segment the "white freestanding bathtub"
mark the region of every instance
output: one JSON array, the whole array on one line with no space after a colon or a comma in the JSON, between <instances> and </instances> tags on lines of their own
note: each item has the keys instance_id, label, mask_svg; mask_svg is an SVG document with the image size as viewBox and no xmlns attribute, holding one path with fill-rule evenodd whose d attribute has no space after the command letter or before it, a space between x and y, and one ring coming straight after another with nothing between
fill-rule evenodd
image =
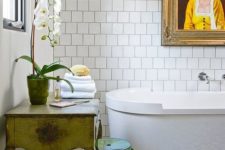
<instances>
[{"instance_id":1,"label":"white freestanding bathtub","mask_svg":"<svg viewBox=\"0 0 225 150\"><path fill-rule=\"evenodd\" d=\"M141 88L132 88L128 89L121 89L109 92L106 95L106 103L108 111L110 135L111 137L127 139L132 145L135 150L225 150L225 92L153 92L149 89Z\"/></svg>"}]
</instances>

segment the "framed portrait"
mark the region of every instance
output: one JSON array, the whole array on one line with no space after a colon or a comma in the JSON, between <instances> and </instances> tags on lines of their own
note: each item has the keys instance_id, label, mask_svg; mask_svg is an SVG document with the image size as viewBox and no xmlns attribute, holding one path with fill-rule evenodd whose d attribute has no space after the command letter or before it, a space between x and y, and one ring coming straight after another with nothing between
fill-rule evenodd
<instances>
[{"instance_id":1,"label":"framed portrait","mask_svg":"<svg viewBox=\"0 0 225 150\"><path fill-rule=\"evenodd\" d=\"M163 0L162 5L162 45L200 45L198 46L205 45L225 45L225 0Z\"/></svg>"}]
</instances>

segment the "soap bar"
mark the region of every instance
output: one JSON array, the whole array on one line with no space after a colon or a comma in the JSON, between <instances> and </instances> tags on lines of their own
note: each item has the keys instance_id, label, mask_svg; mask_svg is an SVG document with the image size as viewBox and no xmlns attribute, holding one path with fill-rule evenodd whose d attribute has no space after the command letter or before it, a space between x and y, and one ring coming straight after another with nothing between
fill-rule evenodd
<instances>
[{"instance_id":1,"label":"soap bar","mask_svg":"<svg viewBox=\"0 0 225 150\"><path fill-rule=\"evenodd\" d=\"M74 65L74 66L69 69L74 73L72 74L75 74L77 76L86 76L90 74L90 71L88 67L84 65Z\"/></svg>"}]
</instances>

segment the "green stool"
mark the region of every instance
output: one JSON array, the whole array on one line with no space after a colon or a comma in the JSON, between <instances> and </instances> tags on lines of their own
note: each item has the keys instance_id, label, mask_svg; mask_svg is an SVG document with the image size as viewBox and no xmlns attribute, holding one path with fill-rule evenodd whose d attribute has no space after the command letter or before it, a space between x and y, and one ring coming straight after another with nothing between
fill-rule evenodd
<instances>
[{"instance_id":1,"label":"green stool","mask_svg":"<svg viewBox=\"0 0 225 150\"><path fill-rule=\"evenodd\" d=\"M122 139L112 138L104 138L102 139L98 139L96 142L96 149L99 150L134 150L131 147L130 143L127 141Z\"/></svg>"}]
</instances>

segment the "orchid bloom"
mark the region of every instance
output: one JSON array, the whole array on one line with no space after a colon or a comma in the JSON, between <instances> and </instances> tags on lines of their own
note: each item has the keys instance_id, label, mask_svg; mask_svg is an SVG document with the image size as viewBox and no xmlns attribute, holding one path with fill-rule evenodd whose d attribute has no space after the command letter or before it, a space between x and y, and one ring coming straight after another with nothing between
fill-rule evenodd
<instances>
[{"instance_id":1,"label":"orchid bloom","mask_svg":"<svg viewBox=\"0 0 225 150\"><path fill-rule=\"evenodd\" d=\"M60 15L59 14L61 10L61 4L62 6L61 1L62 0L54 0L54 12L56 15Z\"/></svg>"},{"instance_id":2,"label":"orchid bloom","mask_svg":"<svg viewBox=\"0 0 225 150\"><path fill-rule=\"evenodd\" d=\"M37 6L34 11L34 13L36 17L37 18L41 16L48 16L49 12L49 8L48 10L49 7L48 0L40 0L38 4L37 5Z\"/></svg>"},{"instance_id":3,"label":"orchid bloom","mask_svg":"<svg viewBox=\"0 0 225 150\"><path fill-rule=\"evenodd\" d=\"M60 35L60 28L61 30L60 26L61 28L61 23L54 23L54 28L53 35L58 36Z\"/></svg>"},{"instance_id":4,"label":"orchid bloom","mask_svg":"<svg viewBox=\"0 0 225 150\"><path fill-rule=\"evenodd\" d=\"M58 43L56 39L60 34L60 32L61 20L59 15L61 10L61 0L39 0L37 6L34 11L35 17L34 24L36 28L36 29L40 30L46 28L48 28L49 33L47 34L49 35L42 35L42 40L46 40L48 38L50 41L51 46L53 47ZM49 7L53 6L54 8L54 14L50 16ZM51 22L50 24L51 20L53 23L53 27L50 26Z\"/></svg>"},{"instance_id":5,"label":"orchid bloom","mask_svg":"<svg viewBox=\"0 0 225 150\"><path fill-rule=\"evenodd\" d=\"M61 20L59 15L55 15L54 18L54 26L53 35L58 36L60 35L61 24Z\"/></svg>"},{"instance_id":6,"label":"orchid bloom","mask_svg":"<svg viewBox=\"0 0 225 150\"><path fill-rule=\"evenodd\" d=\"M44 16L40 16L42 17L39 17L34 20L34 24L38 30L40 30L48 27L49 23L49 21L48 17Z\"/></svg>"}]
</instances>

